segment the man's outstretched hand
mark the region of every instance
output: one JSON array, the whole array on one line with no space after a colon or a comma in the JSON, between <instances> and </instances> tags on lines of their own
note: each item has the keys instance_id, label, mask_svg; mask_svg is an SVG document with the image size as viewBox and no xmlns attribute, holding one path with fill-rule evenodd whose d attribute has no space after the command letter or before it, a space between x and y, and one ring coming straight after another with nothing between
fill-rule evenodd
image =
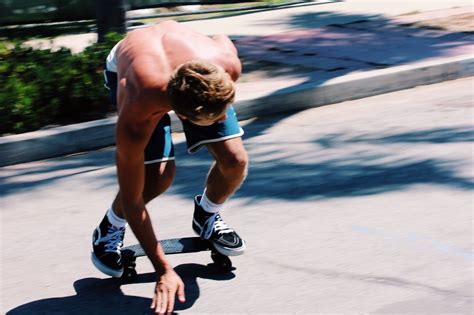
<instances>
[{"instance_id":1,"label":"man's outstretched hand","mask_svg":"<svg viewBox=\"0 0 474 315\"><path fill-rule=\"evenodd\" d=\"M181 303L185 302L184 284L180 277L176 273L173 269L169 269L158 278L156 285L152 303L150 308L157 314L172 314L174 308L175 296L177 295L178 299Z\"/></svg>"}]
</instances>

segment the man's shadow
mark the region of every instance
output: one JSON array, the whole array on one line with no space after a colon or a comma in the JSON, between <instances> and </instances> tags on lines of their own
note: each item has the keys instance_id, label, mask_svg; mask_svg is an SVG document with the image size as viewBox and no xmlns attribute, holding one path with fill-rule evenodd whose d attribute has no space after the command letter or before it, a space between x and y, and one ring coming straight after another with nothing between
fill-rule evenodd
<instances>
[{"instance_id":1,"label":"man's shadow","mask_svg":"<svg viewBox=\"0 0 474 315\"><path fill-rule=\"evenodd\" d=\"M130 296L123 293L121 289L121 285L132 285L138 283L152 283L156 281L156 277L154 273L148 273L144 274L140 274L134 282L130 284L124 284L121 280L110 278L106 279L90 278L81 279L74 282L74 288L77 295L62 297L50 298L31 302L17 307L7 312L8 315L23 314L70 314L74 315L93 314L153 314L150 310L152 291L149 292L149 297ZM219 281L230 280L236 276L233 272L223 274L217 273L213 264L207 266L196 264L183 264L176 267L175 269L185 283L186 303L175 302L175 311L185 310L192 307L200 295L200 290L197 282L197 278L207 279Z\"/></svg>"}]
</instances>

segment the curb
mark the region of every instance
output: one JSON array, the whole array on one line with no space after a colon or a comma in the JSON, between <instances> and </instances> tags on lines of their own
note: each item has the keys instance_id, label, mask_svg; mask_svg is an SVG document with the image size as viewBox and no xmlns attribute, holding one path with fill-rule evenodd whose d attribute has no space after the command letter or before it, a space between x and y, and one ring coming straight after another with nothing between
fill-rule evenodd
<instances>
[{"instance_id":1,"label":"curb","mask_svg":"<svg viewBox=\"0 0 474 315\"><path fill-rule=\"evenodd\" d=\"M422 85L427 85L466 77L474 75L474 58L471 54L433 60L383 69L350 74L324 81L318 80L284 89L271 94L254 99L238 102L235 107L240 120L248 119L253 117L306 109L348 101L411 88Z\"/></svg>"},{"instance_id":2,"label":"curb","mask_svg":"<svg viewBox=\"0 0 474 315\"><path fill-rule=\"evenodd\" d=\"M269 92L262 96L245 100L236 100L235 109L240 121L254 117L312 108L376 95L410 88L421 85L427 85L474 75L474 57L469 55L445 58L383 69L350 74L325 81L313 81L299 85ZM114 132L117 117L104 119L11 136L0 137L0 167L10 165L50 158L101 148L115 144ZM182 127L174 113L171 117L173 131L182 131Z\"/></svg>"}]
</instances>

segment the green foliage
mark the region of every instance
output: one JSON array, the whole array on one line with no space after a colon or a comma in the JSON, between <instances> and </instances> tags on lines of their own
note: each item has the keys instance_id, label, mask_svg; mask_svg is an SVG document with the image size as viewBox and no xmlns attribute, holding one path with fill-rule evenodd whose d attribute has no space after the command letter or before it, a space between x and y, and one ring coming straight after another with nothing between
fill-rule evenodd
<instances>
[{"instance_id":1,"label":"green foliage","mask_svg":"<svg viewBox=\"0 0 474 315\"><path fill-rule=\"evenodd\" d=\"M110 110L108 95L103 85L103 67L107 56L111 48L121 39L121 35L115 34L109 34L104 43L94 44L81 53L73 55L69 49L63 48L57 51L34 49L18 43L11 45L0 43L0 134L25 132L32 131L51 124L64 124L81 122L89 120L103 118Z\"/></svg>"}]
</instances>

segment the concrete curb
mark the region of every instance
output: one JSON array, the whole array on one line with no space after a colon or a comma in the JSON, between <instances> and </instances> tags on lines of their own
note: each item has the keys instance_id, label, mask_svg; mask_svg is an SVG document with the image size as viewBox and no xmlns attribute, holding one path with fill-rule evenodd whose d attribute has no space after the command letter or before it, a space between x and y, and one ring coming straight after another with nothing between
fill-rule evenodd
<instances>
[{"instance_id":1,"label":"concrete curb","mask_svg":"<svg viewBox=\"0 0 474 315\"><path fill-rule=\"evenodd\" d=\"M0 137L0 166L10 165L55 157L99 148L112 145L114 141L115 126L117 117L76 124L10 136Z\"/></svg>"},{"instance_id":2,"label":"concrete curb","mask_svg":"<svg viewBox=\"0 0 474 315\"><path fill-rule=\"evenodd\" d=\"M240 120L247 119L252 117L317 107L406 89L421 85L426 85L472 76L474 72L474 58L471 54L453 57L443 58L383 69L350 74L324 81L315 80L297 86L293 86L258 98L238 102L235 107Z\"/></svg>"},{"instance_id":3,"label":"concrete curb","mask_svg":"<svg viewBox=\"0 0 474 315\"><path fill-rule=\"evenodd\" d=\"M389 68L345 75L326 81L313 81L299 85L271 91L262 96L248 99L236 100L235 107L238 117L242 120L254 117L322 106L414 87L420 85L427 85L474 75L474 56L468 55L455 57L445 58ZM0 166L4 166L66 155L79 152L97 149L115 144L114 131L117 117L100 120L5 137L0 138ZM182 131L182 127L175 115L172 115L172 127L174 131Z\"/></svg>"}]
</instances>

